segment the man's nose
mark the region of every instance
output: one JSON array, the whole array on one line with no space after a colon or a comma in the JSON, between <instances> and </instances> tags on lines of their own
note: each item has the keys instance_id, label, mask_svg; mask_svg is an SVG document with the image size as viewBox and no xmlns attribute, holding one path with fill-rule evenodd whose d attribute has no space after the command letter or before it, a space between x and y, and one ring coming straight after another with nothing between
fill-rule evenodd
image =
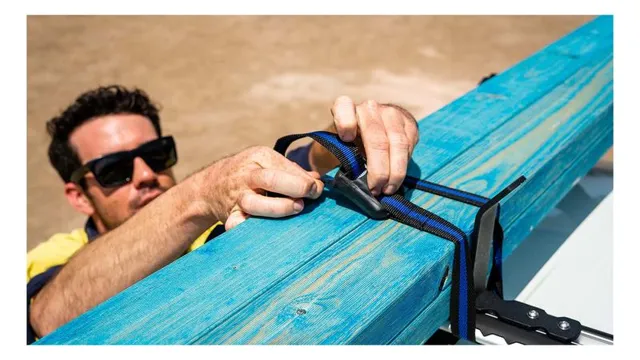
<instances>
[{"instance_id":1,"label":"man's nose","mask_svg":"<svg viewBox=\"0 0 640 360\"><path fill-rule=\"evenodd\" d=\"M149 186L157 183L158 176L148 165L142 158L136 157L134 160L134 170L132 180L133 185L137 188L141 188L145 186Z\"/></svg>"}]
</instances>

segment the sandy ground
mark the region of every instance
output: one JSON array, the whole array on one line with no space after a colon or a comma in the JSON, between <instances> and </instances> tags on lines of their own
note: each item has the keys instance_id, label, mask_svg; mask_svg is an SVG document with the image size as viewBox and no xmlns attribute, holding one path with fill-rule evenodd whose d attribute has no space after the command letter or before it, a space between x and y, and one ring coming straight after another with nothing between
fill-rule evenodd
<instances>
[{"instance_id":1,"label":"sandy ground","mask_svg":"<svg viewBox=\"0 0 640 360\"><path fill-rule=\"evenodd\" d=\"M27 23L28 38L27 202L28 250L56 232L66 232L83 224L84 218L68 205L63 195L62 182L49 164L46 152L49 140L45 130L45 122L66 106L80 93L95 86L116 83L144 88L161 106L164 131L175 136L181 158L174 172L179 179L224 155L258 144L270 146L281 135L325 128L331 121L329 110L334 98L345 93L357 100L369 99L400 104L422 118L473 88L484 75L502 71L591 19L587 16L510 17L432 16L345 17L333 16L278 17L274 16L159 16L149 17L97 16L73 17L51 16L29 16Z\"/></svg>"}]
</instances>

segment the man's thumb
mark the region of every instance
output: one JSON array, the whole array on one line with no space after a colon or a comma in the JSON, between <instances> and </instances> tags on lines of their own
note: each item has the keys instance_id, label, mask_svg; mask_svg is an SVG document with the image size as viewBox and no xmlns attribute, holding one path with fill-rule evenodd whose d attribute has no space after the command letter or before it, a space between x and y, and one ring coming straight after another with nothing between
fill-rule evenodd
<instances>
[{"instance_id":1,"label":"man's thumb","mask_svg":"<svg viewBox=\"0 0 640 360\"><path fill-rule=\"evenodd\" d=\"M225 223L225 230L230 230L246 220L250 216L239 209L235 210L235 208L228 217Z\"/></svg>"}]
</instances>

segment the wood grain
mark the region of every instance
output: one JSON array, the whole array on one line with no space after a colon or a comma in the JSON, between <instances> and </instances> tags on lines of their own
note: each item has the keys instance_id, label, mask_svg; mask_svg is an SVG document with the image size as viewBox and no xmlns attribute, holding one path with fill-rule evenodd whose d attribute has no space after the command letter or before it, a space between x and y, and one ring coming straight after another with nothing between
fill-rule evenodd
<instances>
[{"instance_id":1,"label":"wood grain","mask_svg":"<svg viewBox=\"0 0 640 360\"><path fill-rule=\"evenodd\" d=\"M198 343L259 343L332 344L337 343L370 344L387 343L438 294L438 285L450 258L451 245L439 238L389 220L384 222L367 221L339 242L346 248L338 247L322 254L262 296L205 337L198 339ZM592 146L598 132L612 132L611 118L607 117L612 101L612 75L611 58L606 56L589 70L577 75L536 103L531 112L527 109L434 174L429 180L491 196L523 174L533 181L509 197L505 202L502 219L505 225L522 215L522 208L510 204L529 203L548 191L548 181L553 181L562 175L569 164L582 156L601 156L604 150ZM456 203L428 194L413 192L412 200L460 226L470 235L476 208ZM510 247L523 239L512 237L505 241ZM296 314L297 309L304 309L304 315ZM434 329L423 328L425 334Z\"/></svg>"},{"instance_id":2,"label":"wood grain","mask_svg":"<svg viewBox=\"0 0 640 360\"><path fill-rule=\"evenodd\" d=\"M352 210L345 202L328 190L320 200L309 205L302 215L282 220L252 219L150 276L37 342L41 344L120 344L253 343L322 344L415 343L430 336L448 312L447 288L438 287L452 260L452 246L444 240L393 221L372 221ZM490 197L517 177L524 174L530 180L504 202L502 222L507 225L506 249L515 247L540 218L569 189L575 178L586 171L610 146L612 95L612 18L600 17L475 89L419 123L421 141L416 148L409 174ZM476 209L428 194L411 192L410 199L470 232Z\"/></svg>"},{"instance_id":3,"label":"wood grain","mask_svg":"<svg viewBox=\"0 0 640 360\"><path fill-rule=\"evenodd\" d=\"M513 251L529 234L533 229L562 198L571 188L573 184L589 170L598 159L598 155L606 151L611 145L613 141L612 128L604 133L594 137L595 141L583 142L579 145L572 148L573 152L590 151L590 155L581 157L576 161L570 163L559 178L550 183L548 189L536 199L519 215L518 219L505 227L505 237L506 241L503 252L504 259L508 258ZM442 304L448 304L450 297L449 287L445 290L407 326L391 343L396 344L420 344L425 342L439 326L443 324L443 312L448 318L448 307ZM610 117L607 121L611 121L612 111L606 111L599 116ZM563 157L571 157L570 152L564 152ZM562 164L561 159L557 159Z\"/></svg>"}]
</instances>

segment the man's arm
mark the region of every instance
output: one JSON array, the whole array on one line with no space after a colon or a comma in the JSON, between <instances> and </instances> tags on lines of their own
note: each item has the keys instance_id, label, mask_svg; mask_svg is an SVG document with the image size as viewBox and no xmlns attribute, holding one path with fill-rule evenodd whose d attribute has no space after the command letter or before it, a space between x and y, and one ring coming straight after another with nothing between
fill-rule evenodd
<instances>
[{"instance_id":1,"label":"man's arm","mask_svg":"<svg viewBox=\"0 0 640 360\"><path fill-rule=\"evenodd\" d=\"M290 162L271 149L256 147L219 161L186 179L157 198L124 223L79 250L47 285L34 298L30 312L30 322L39 338L45 335L168 264L183 254L193 240L218 220L225 222L228 229L250 214L273 217L287 216L300 212L304 203L299 199L304 197L317 198L322 191L323 184L316 178ZM264 197L262 189L286 195L295 199Z\"/></svg>"},{"instance_id":2,"label":"man's arm","mask_svg":"<svg viewBox=\"0 0 640 360\"><path fill-rule=\"evenodd\" d=\"M49 283L40 292L34 299L31 306L30 321L36 333L41 337L145 277L179 257L188 247L190 243L216 221L207 204L198 199L196 185L198 177L194 176L175 186L143 208L134 216L120 226L97 239L79 250Z\"/></svg>"},{"instance_id":3,"label":"man's arm","mask_svg":"<svg viewBox=\"0 0 640 360\"><path fill-rule=\"evenodd\" d=\"M305 205L301 198L317 198L322 192L323 185L317 172L307 172L269 148L254 147L217 162L195 174L156 199L123 224L79 250L58 273L34 298L30 310L30 323L40 338L173 261L182 254L193 240L215 222L223 221L227 230L233 228L251 216L282 217L299 213ZM366 152L369 175L368 182L374 192L387 184L400 184L404 177L409 157L417 140L417 126L413 117L390 105L379 105L371 100L356 106L348 97L340 97L333 106L335 128L343 141L354 141L359 131ZM338 165L337 159L316 144L310 156L312 167L325 172ZM265 191L281 194L288 197L265 197Z\"/></svg>"}]
</instances>

